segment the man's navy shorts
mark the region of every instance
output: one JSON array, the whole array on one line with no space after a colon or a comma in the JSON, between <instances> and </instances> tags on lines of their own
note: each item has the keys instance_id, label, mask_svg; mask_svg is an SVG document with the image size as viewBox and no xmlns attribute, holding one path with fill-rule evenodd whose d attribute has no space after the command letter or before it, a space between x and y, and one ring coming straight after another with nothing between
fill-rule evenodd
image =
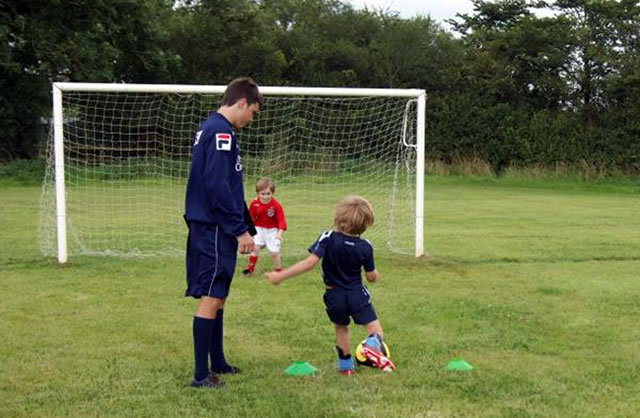
<instances>
[{"instance_id":1,"label":"man's navy shorts","mask_svg":"<svg viewBox=\"0 0 640 418\"><path fill-rule=\"evenodd\" d=\"M370 295L367 288L363 287L355 290L348 290L336 288L326 290L323 297L328 317L333 323L341 325L349 325L351 316L355 323L361 325L365 325L377 319L377 316L372 304Z\"/></svg>"},{"instance_id":2,"label":"man's navy shorts","mask_svg":"<svg viewBox=\"0 0 640 418\"><path fill-rule=\"evenodd\" d=\"M189 228L186 253L186 269L187 289L184 295L197 298L207 296L225 299L228 295L236 264L238 243L235 237L225 234L219 226L214 224L206 224L195 222L188 222Z\"/></svg>"}]
</instances>

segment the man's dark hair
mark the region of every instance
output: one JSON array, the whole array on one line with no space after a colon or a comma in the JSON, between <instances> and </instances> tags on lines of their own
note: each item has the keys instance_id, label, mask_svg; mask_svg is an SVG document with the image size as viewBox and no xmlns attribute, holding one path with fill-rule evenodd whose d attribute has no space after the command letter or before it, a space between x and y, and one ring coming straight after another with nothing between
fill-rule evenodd
<instances>
[{"instance_id":1,"label":"man's dark hair","mask_svg":"<svg viewBox=\"0 0 640 418\"><path fill-rule=\"evenodd\" d=\"M222 106L233 106L238 101L242 99L246 99L248 106L258 102L261 110L263 106L263 96L259 91L257 83L251 78L245 77L235 79L228 84L223 97L222 102Z\"/></svg>"}]
</instances>

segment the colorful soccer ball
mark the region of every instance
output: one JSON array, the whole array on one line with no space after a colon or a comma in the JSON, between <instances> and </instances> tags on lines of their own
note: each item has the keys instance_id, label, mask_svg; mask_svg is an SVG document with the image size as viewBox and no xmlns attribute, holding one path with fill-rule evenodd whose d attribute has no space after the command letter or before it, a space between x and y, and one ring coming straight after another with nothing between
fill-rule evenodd
<instances>
[{"instance_id":1,"label":"colorful soccer ball","mask_svg":"<svg viewBox=\"0 0 640 418\"><path fill-rule=\"evenodd\" d=\"M355 355L356 363L360 365L371 367L376 367L371 361L366 358L362 352L362 345L365 343L366 339L358 344L355 351ZM382 354L388 358L390 358L390 351L386 343L382 341Z\"/></svg>"}]
</instances>

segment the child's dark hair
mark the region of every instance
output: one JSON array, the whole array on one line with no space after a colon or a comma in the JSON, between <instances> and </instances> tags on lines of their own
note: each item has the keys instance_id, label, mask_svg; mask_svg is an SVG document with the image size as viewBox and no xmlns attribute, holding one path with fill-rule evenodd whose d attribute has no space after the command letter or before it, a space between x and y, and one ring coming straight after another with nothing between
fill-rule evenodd
<instances>
[{"instance_id":1,"label":"child's dark hair","mask_svg":"<svg viewBox=\"0 0 640 418\"><path fill-rule=\"evenodd\" d=\"M272 179L265 177L264 178L260 178L256 183L256 192L259 193L259 192L268 188L271 192L271 193L275 193L275 185Z\"/></svg>"},{"instance_id":2,"label":"child's dark hair","mask_svg":"<svg viewBox=\"0 0 640 418\"><path fill-rule=\"evenodd\" d=\"M264 102L262 94L259 91L257 83L252 79L248 77L242 77L232 80L227 86L222 101L222 106L233 106L238 101L242 99L246 99L248 105L251 105L255 103L259 104L261 110Z\"/></svg>"},{"instance_id":3,"label":"child's dark hair","mask_svg":"<svg viewBox=\"0 0 640 418\"><path fill-rule=\"evenodd\" d=\"M365 199L360 196L353 195L351 196L346 196L337 206L334 219L334 226L338 231L353 235L361 235L368 227L374 223L374 213L372 205Z\"/></svg>"}]
</instances>

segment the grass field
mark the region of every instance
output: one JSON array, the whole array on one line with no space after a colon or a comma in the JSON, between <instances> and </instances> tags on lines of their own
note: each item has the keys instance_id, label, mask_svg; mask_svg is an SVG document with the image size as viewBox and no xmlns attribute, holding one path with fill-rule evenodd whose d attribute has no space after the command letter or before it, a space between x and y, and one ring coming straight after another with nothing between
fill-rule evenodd
<instances>
[{"instance_id":1,"label":"grass field","mask_svg":"<svg viewBox=\"0 0 640 418\"><path fill-rule=\"evenodd\" d=\"M333 331L324 314L321 279L317 270L275 288L260 277L236 277L225 313L227 359L244 369L242 374L225 378L224 390L195 390L187 387L192 373L191 321L195 302L184 297L183 259L173 257L132 259L80 256L61 266L39 255L37 237L39 187L4 184L0 189L0 335L0 417L71 416L370 417L532 416L581 417L635 417L640 415L640 187L632 182L599 184L557 180L520 180L513 178L427 176L425 242L431 257L419 260L378 250L376 256L382 282L369 286L398 370L389 376L372 369L359 369L355 376L344 377L334 371ZM296 360L308 361L320 370L314 377L285 377L283 369ZM462 357L476 368L471 372L447 372L444 365L453 357ZM363 337L363 330L352 327L352 346ZM266 269L270 262L263 259L258 267ZM297 259L285 255L286 265Z\"/></svg>"}]
</instances>

